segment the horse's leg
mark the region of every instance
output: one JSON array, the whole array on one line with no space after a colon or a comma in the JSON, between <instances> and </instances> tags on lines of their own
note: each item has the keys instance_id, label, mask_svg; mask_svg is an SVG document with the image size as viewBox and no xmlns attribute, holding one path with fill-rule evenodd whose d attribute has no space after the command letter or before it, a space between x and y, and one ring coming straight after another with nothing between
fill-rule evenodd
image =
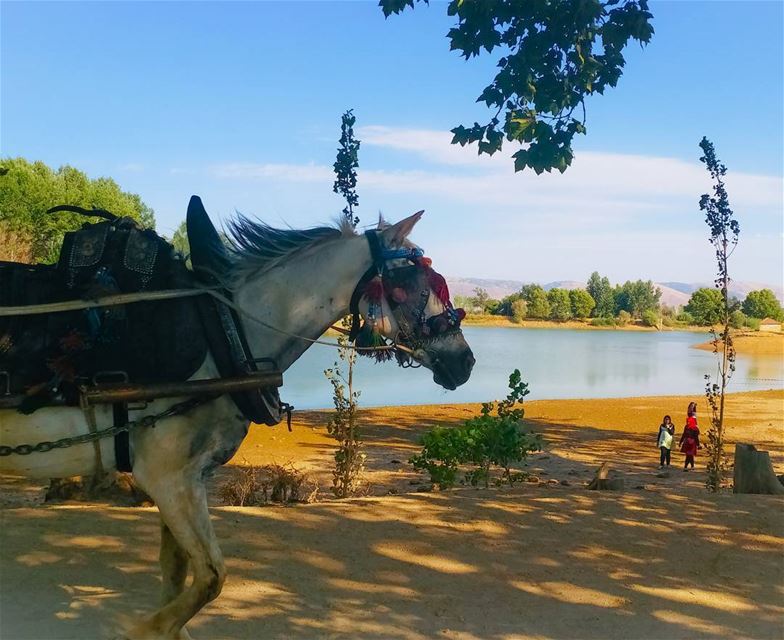
<instances>
[{"instance_id":1,"label":"horse's leg","mask_svg":"<svg viewBox=\"0 0 784 640\"><path fill-rule=\"evenodd\" d=\"M225 577L225 566L210 522L205 488L200 478L187 475L180 476L175 474L159 478L153 482L146 478L145 488L158 505L163 523L181 550L187 554L193 574L193 582L173 599L141 624L126 632L128 638L188 638L184 625L210 601L220 593Z\"/></svg>"},{"instance_id":2,"label":"horse's leg","mask_svg":"<svg viewBox=\"0 0 784 640\"><path fill-rule=\"evenodd\" d=\"M166 524L162 520L161 525L161 543L159 559L162 573L161 606L165 606L182 593L187 575L188 565L188 555L175 538Z\"/></svg>"}]
</instances>

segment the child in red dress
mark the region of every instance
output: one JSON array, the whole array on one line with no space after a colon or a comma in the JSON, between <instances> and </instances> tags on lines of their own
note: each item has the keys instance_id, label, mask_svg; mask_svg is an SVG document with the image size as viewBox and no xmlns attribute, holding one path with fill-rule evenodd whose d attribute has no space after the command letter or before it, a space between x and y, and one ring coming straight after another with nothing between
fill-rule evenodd
<instances>
[{"instance_id":1,"label":"child in red dress","mask_svg":"<svg viewBox=\"0 0 784 640\"><path fill-rule=\"evenodd\" d=\"M687 412L687 422L679 442L681 451L686 457L683 472L689 471L689 464L694 470L694 460L698 449L702 447L699 442L699 429L697 425L697 406L695 402L691 402L688 407Z\"/></svg>"}]
</instances>

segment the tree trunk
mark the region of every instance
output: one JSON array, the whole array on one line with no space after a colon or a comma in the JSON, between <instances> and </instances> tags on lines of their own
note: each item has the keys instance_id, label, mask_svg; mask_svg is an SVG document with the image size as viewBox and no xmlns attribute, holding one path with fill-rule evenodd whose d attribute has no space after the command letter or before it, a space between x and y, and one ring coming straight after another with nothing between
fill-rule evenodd
<instances>
[{"instance_id":1,"label":"tree trunk","mask_svg":"<svg viewBox=\"0 0 784 640\"><path fill-rule=\"evenodd\" d=\"M758 451L752 444L736 444L734 463L734 493L755 494L769 494L780 495L784 494L784 487L775 475L768 451Z\"/></svg>"}]
</instances>

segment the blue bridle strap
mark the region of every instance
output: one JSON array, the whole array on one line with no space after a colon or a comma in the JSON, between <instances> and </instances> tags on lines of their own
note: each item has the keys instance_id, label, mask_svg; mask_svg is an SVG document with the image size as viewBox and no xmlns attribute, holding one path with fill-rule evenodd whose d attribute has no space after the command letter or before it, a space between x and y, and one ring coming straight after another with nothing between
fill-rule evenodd
<instances>
[{"instance_id":1,"label":"blue bridle strap","mask_svg":"<svg viewBox=\"0 0 784 640\"><path fill-rule=\"evenodd\" d=\"M377 230L369 230L364 233L368 241L373 265L364 274L355 288L350 303L350 312L352 316L352 325L348 340L353 342L360 331L360 321L358 303L363 294L365 286L374 276L383 275L387 270L387 262L393 260L408 259L414 262L423 255L422 250L417 248L407 248L391 249L383 246L381 235Z\"/></svg>"}]
</instances>

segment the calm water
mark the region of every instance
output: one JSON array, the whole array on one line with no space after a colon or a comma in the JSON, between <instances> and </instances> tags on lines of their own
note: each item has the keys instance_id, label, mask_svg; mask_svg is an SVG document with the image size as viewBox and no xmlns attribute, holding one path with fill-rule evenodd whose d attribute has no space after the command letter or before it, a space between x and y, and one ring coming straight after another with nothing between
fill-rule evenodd
<instances>
[{"instance_id":1,"label":"calm water","mask_svg":"<svg viewBox=\"0 0 784 640\"><path fill-rule=\"evenodd\" d=\"M693 349L689 346L708 340L707 334L684 332L650 332L466 327L464 333L474 352L477 362L469 381L455 391L445 391L433 383L431 373L423 369L403 369L391 362L380 364L366 358L359 358L356 379L362 392L360 403L364 406L443 403L480 402L505 396L509 372L519 367L531 392L527 399L547 399L689 394L700 395L704 389L703 375L716 373L716 358L711 352ZM315 344L284 376L283 398L300 409L332 407L331 387L322 372L336 360L336 350ZM736 374L730 384L730 391L784 388L784 361L776 356L738 356Z\"/></svg>"}]
</instances>

